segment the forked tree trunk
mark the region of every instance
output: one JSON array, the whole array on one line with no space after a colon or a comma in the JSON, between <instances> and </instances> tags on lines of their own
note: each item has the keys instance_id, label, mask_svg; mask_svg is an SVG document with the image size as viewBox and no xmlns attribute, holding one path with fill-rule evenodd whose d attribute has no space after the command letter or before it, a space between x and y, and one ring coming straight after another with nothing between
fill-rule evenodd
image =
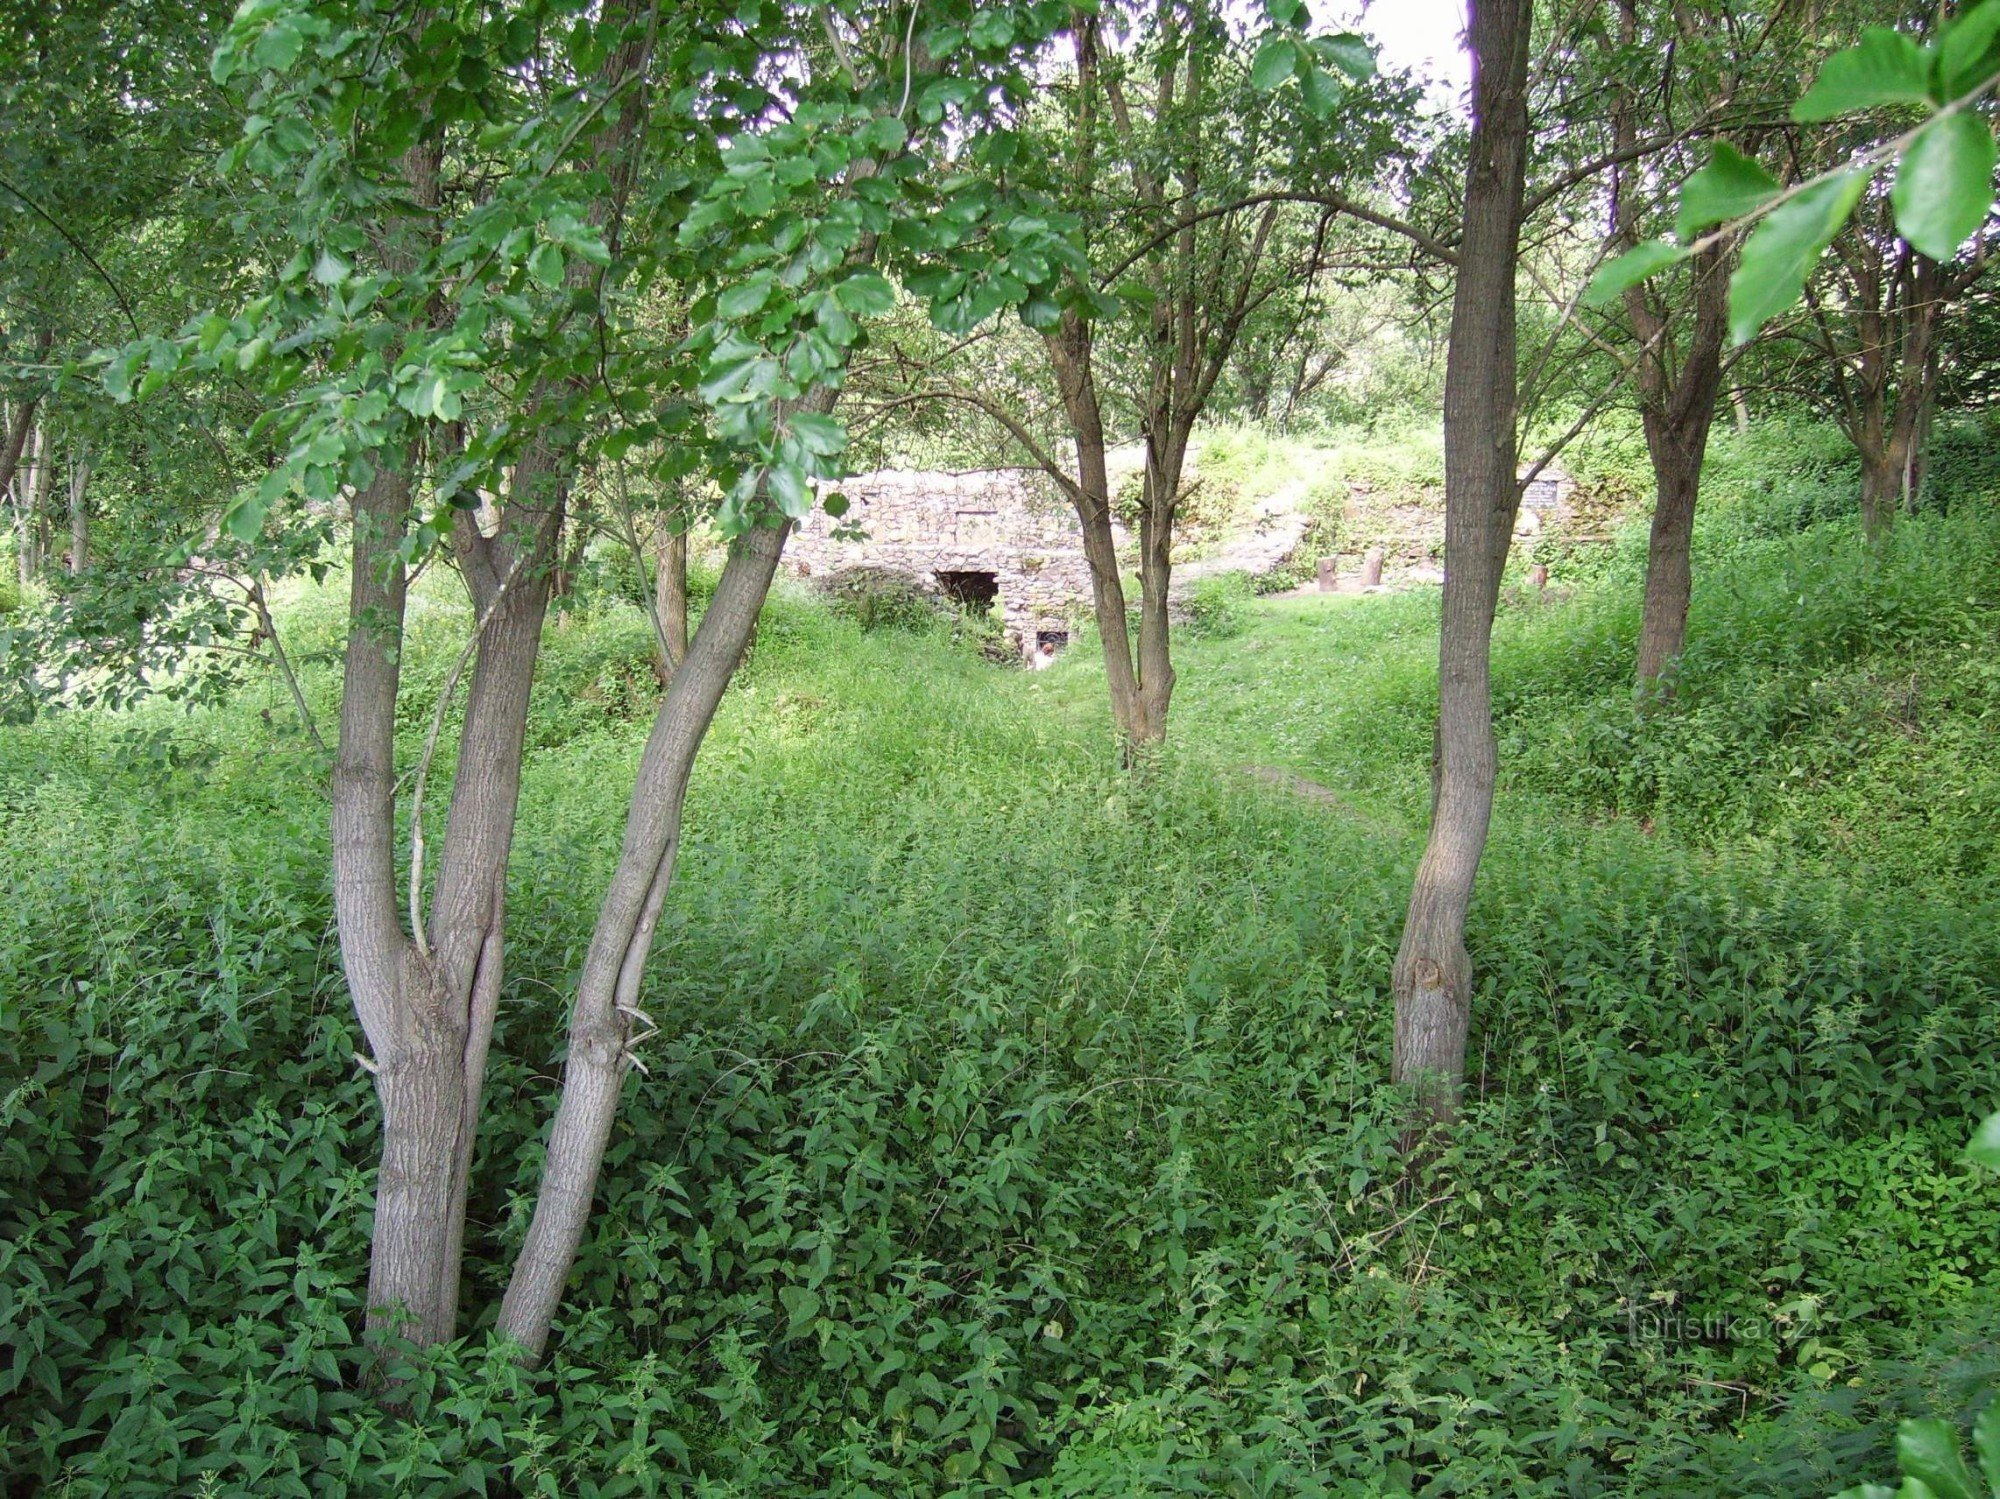
<instances>
[{"instance_id":1,"label":"forked tree trunk","mask_svg":"<svg viewBox=\"0 0 2000 1499\"><path fill-rule=\"evenodd\" d=\"M1878 240L1864 237L1849 259L1861 307L1854 318L1861 334L1851 378L1842 363L1832 367L1842 402L1840 420L1861 461L1861 511L1865 533L1872 543L1888 536L1898 512L1914 508L1922 480L1929 420L1939 372L1938 335L1943 308L1978 275L1978 265L1954 273L1897 240L1893 253L1883 251Z\"/></svg>"},{"instance_id":2,"label":"forked tree trunk","mask_svg":"<svg viewBox=\"0 0 2000 1499\"><path fill-rule=\"evenodd\" d=\"M400 1337L427 1346L455 1333L469 1175L481 1108L483 1081L503 975L506 871L517 814L527 716L539 646L556 573L568 494L564 462L545 442L534 442L516 464L496 535L484 534L472 512L457 512L452 543L475 609L472 663L452 791L427 920L422 915L424 818L413 809L408 930L395 877L395 732L406 581L399 548L411 519L412 469L399 455L382 454L377 479L355 499L350 624L333 800L336 911L349 987L371 1052L384 1123L367 1307L370 1340ZM622 115L597 145L598 164L608 168L613 196L592 205L593 222L607 222L633 171L626 149L638 134L640 111ZM627 24L627 35L604 62L599 81L615 89L636 72L650 43L633 0L606 9ZM441 155L428 143L403 158L414 202L436 206ZM384 231L384 261L405 269L418 258L405 236L420 232L400 226ZM595 272L580 259L567 269L572 290Z\"/></svg>"},{"instance_id":3,"label":"forked tree trunk","mask_svg":"<svg viewBox=\"0 0 2000 1499\"><path fill-rule=\"evenodd\" d=\"M1446 535L1433 810L1427 845L1416 875L1393 978L1396 1015L1393 1078L1413 1091L1417 1121L1450 1119L1456 1111L1469 1027L1470 963L1464 942L1466 920L1491 817L1497 767L1490 698L1490 640L1500 581L1519 501L1516 422L1516 275L1528 129L1526 82L1532 0L1472 0L1471 13L1474 119L1445 392Z\"/></svg>"},{"instance_id":4,"label":"forked tree trunk","mask_svg":"<svg viewBox=\"0 0 2000 1499\"><path fill-rule=\"evenodd\" d=\"M644 970L673 873L686 791L700 745L747 643L776 571L790 526L763 526L738 539L681 665L674 673L642 755L620 858L604 900L578 982L560 1102L551 1130L534 1215L501 1307L498 1330L519 1344L529 1362L540 1360L582 1239L625 1075L650 1022L639 1007Z\"/></svg>"},{"instance_id":5,"label":"forked tree trunk","mask_svg":"<svg viewBox=\"0 0 2000 1499\"><path fill-rule=\"evenodd\" d=\"M375 481L355 499L349 635L333 791L335 899L344 968L369 1047L384 1124L367 1304L370 1338L400 1337L425 1346L455 1333L468 1175L502 973L505 876L517 806L528 703L553 571L561 488L543 471L526 480L545 489L539 503L523 497L507 507L513 531L495 539L508 561L504 572L481 572L494 556L462 557L479 620L455 776L430 909L418 942L406 930L396 877L394 745L406 579L397 552L411 513L408 469L386 457Z\"/></svg>"}]
</instances>

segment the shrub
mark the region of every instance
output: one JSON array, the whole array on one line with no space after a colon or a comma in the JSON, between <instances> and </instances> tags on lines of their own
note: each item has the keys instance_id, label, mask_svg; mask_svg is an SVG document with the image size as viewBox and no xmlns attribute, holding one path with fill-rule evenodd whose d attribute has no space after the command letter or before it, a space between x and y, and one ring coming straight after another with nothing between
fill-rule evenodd
<instances>
[{"instance_id":1,"label":"shrub","mask_svg":"<svg viewBox=\"0 0 2000 1499\"><path fill-rule=\"evenodd\" d=\"M892 569L872 567L850 567L815 580L816 588L829 602L836 615L854 621L862 630L921 631L934 627L944 616L941 602L912 576Z\"/></svg>"},{"instance_id":2,"label":"shrub","mask_svg":"<svg viewBox=\"0 0 2000 1499\"><path fill-rule=\"evenodd\" d=\"M1239 572L1225 572L1198 579L1190 591L1185 607L1185 629L1194 636L1220 639L1238 634L1246 624L1247 605L1255 595L1249 575Z\"/></svg>"}]
</instances>

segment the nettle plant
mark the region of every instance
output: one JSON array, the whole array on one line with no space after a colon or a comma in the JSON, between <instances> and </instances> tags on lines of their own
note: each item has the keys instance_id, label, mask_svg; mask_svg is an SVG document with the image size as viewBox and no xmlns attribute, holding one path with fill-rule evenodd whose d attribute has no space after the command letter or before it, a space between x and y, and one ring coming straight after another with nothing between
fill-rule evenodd
<instances>
[{"instance_id":1,"label":"nettle plant","mask_svg":"<svg viewBox=\"0 0 2000 1499\"><path fill-rule=\"evenodd\" d=\"M1914 250L1937 261L1950 261L1986 223L1994 203L1995 138L1981 110L2000 83L2000 0L1983 0L1946 23L1927 43L1887 27L1869 27L1858 44L1832 56L1791 112L1799 124L1821 125L1859 115L1897 121L1914 116L1917 122L1871 143L1834 170L1786 186L1761 165L1725 142L1716 143L1708 163L1682 184L1674 237L1643 243L1603 266L1590 286L1588 301L1604 306L1650 275L1749 233L1729 287L1729 324L1732 340L1741 345L1800 299L1812 269L1887 167L1895 166L1890 194L1897 229Z\"/></svg>"},{"instance_id":2,"label":"nettle plant","mask_svg":"<svg viewBox=\"0 0 2000 1499\"><path fill-rule=\"evenodd\" d=\"M1938 1417L1903 1421L1897 1433L1896 1452L1903 1482L1896 1488L1867 1482L1842 1491L1832 1499L2000 1499L2000 1398L1991 1399L1972 1426L1973 1444L1985 1484L1978 1484L1961 1453L1957 1434L1951 1423ZM1968 1161L2000 1173L2000 1112L1985 1118L1967 1147Z\"/></svg>"}]
</instances>

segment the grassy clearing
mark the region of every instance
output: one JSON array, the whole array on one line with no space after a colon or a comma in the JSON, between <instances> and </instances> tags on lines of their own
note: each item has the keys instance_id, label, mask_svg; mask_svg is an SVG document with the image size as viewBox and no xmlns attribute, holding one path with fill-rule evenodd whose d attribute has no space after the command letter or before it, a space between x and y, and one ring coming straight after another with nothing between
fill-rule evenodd
<instances>
[{"instance_id":1,"label":"grassy clearing","mask_svg":"<svg viewBox=\"0 0 2000 1499\"><path fill-rule=\"evenodd\" d=\"M474 1335L413 1386L417 1421L392 1424L351 1387L374 1121L331 942L317 766L257 688L223 711L47 721L0 737L0 1056L1 1473L23 1490L88 1493L1270 1494L1777 1495L1824 1492L1881 1448L1887 1418L1956 1401L1994 1371L2000 1198L1956 1159L1969 1120L1995 1107L2000 957L1989 887L1994 524L1974 512L1922 521L1866 566L1837 533L1789 531L1745 503L1705 530L1698 631L1677 704L1639 719L1622 685L1633 620L1618 559L1568 601L1508 606L1496 666L1508 782L1475 918L1476 1066L1467 1127L1419 1181L1395 1186L1386 982L1425 796L1434 601L1426 595L1255 603L1241 632L1185 641L1173 750L1137 781L1112 770L1100 675L1082 650L1038 675L999 670L937 634L868 632L790 595L774 604L697 773L686 854L649 980L650 1076L633 1078L551 1369L523 1378ZM508 984L474 1210L467 1306L490 1310L525 1222L572 976L615 845L650 692L643 621L609 602L551 631L518 846ZM328 705L335 604L312 596L290 606L316 703ZM410 666L434 691L462 620L437 593ZM1240 775L1242 765L1287 767L1339 793L1351 811ZM404 733L412 752L430 711L419 693Z\"/></svg>"}]
</instances>

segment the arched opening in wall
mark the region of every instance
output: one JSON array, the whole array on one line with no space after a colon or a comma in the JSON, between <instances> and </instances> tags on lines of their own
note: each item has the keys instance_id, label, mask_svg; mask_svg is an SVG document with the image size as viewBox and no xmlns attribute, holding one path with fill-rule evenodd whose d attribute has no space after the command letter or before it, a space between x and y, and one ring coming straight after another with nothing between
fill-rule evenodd
<instances>
[{"instance_id":1,"label":"arched opening in wall","mask_svg":"<svg viewBox=\"0 0 2000 1499\"><path fill-rule=\"evenodd\" d=\"M1069 632L1065 630L1041 630L1036 633L1036 648L1048 647L1058 652L1066 648L1069 642Z\"/></svg>"},{"instance_id":2,"label":"arched opening in wall","mask_svg":"<svg viewBox=\"0 0 2000 1499\"><path fill-rule=\"evenodd\" d=\"M968 613L981 614L987 612L998 597L999 591L997 573L989 571L963 571L941 570L935 574L940 589L943 595Z\"/></svg>"}]
</instances>

